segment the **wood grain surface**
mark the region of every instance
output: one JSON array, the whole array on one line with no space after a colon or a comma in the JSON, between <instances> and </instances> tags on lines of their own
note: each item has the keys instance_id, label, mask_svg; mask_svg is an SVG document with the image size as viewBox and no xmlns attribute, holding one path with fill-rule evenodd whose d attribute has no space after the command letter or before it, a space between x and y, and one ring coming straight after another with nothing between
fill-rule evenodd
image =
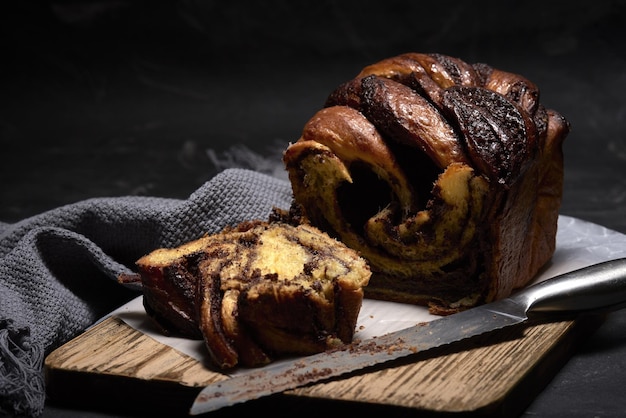
<instances>
[{"instance_id":1,"label":"wood grain surface","mask_svg":"<svg viewBox=\"0 0 626 418\"><path fill-rule=\"evenodd\" d=\"M337 407L364 408L370 411L377 409L393 414L419 411L423 414L438 415L518 416L564 363L577 343L599 325L601 318L597 316L585 316L577 319L510 327L490 334L420 353L398 362L287 392L270 400L248 402L248 408L273 402L273 410L278 405L298 405L329 402ZM211 370L196 360L139 332L118 318L110 317L54 351L44 361L48 395L51 401L114 410L132 398L139 412L150 410L185 414L196 395L206 384L229 378L224 374Z\"/></svg>"}]
</instances>

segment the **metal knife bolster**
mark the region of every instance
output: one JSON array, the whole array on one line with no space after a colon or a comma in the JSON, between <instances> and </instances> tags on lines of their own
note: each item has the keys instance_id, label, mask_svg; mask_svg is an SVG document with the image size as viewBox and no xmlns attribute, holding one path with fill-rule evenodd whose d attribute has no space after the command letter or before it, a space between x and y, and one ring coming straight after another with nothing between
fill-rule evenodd
<instances>
[{"instance_id":1,"label":"metal knife bolster","mask_svg":"<svg viewBox=\"0 0 626 418\"><path fill-rule=\"evenodd\" d=\"M593 265L563 274L528 287L508 299L523 306L525 311L529 316L537 314L554 313L580 313L588 311L612 311L626 306L626 258L621 258Z\"/></svg>"}]
</instances>

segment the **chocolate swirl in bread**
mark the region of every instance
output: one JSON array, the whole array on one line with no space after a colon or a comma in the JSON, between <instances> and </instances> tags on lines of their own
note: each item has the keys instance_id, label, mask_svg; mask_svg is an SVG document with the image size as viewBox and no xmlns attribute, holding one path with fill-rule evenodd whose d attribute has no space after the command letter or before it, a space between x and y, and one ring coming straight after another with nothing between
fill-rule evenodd
<instances>
[{"instance_id":1,"label":"chocolate swirl in bread","mask_svg":"<svg viewBox=\"0 0 626 418\"><path fill-rule=\"evenodd\" d=\"M438 54L409 53L386 59L363 69L355 78L343 84L330 94L324 107L307 122L299 140L287 148L284 158L294 194L294 202L307 220L358 251L371 264L372 276L365 292L368 297L429 305L432 313L447 314L509 295L514 289L526 285L554 253L558 213L562 196L563 166L562 143L569 131L569 123L559 114L540 104L538 87L522 76L495 69L485 64L469 64L459 59Z\"/></svg>"},{"instance_id":2,"label":"chocolate swirl in bread","mask_svg":"<svg viewBox=\"0 0 626 418\"><path fill-rule=\"evenodd\" d=\"M269 222L249 221L177 247L158 249L139 259L137 265L143 287L143 300L146 311L165 332L204 340L214 365L223 370L237 366L260 366L277 357L292 354L311 354L352 342L363 297L363 288L370 278L370 270L366 262L353 250L310 225L291 225L282 221L280 211L275 212Z\"/></svg>"}]
</instances>

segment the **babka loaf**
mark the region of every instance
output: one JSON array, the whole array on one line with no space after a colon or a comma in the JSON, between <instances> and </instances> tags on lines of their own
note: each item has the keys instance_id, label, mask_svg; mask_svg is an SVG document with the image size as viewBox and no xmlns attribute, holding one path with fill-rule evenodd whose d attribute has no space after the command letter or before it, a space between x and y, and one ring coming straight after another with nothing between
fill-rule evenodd
<instances>
[{"instance_id":1,"label":"babka loaf","mask_svg":"<svg viewBox=\"0 0 626 418\"><path fill-rule=\"evenodd\" d=\"M269 222L254 221L243 223L214 235L208 235L176 248L158 249L139 259L137 264L143 287L143 300L146 311L166 332L194 338L204 338L212 361L221 369L237 366L257 366L269 363L275 356L310 354L351 342L363 298L363 287L367 285L370 275L368 264L353 250L310 225L291 225L274 216Z\"/></svg>"},{"instance_id":2,"label":"babka loaf","mask_svg":"<svg viewBox=\"0 0 626 418\"><path fill-rule=\"evenodd\" d=\"M447 314L507 296L515 289L526 285L554 253L558 214L562 196L563 168L562 143L569 131L569 123L558 113L540 104L538 87L522 76L499 70L485 64L469 64L459 59L439 54L408 53L380 61L365 68L355 77L331 92L324 107L306 123L300 139L285 150L284 161L294 193L294 206L299 206L306 220L355 249L369 261L372 273L365 297L428 305L433 314Z\"/></svg>"}]
</instances>

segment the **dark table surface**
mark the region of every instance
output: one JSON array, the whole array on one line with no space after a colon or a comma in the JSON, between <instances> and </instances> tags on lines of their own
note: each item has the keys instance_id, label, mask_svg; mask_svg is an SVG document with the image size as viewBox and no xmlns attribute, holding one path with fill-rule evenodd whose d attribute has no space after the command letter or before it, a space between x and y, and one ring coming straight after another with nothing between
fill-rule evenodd
<instances>
[{"instance_id":1,"label":"dark table surface","mask_svg":"<svg viewBox=\"0 0 626 418\"><path fill-rule=\"evenodd\" d=\"M1 6L2 54L0 97L0 221L12 222L67 203L100 196L143 195L184 198L226 165L254 163L254 168L274 167L287 143L296 140L304 123L322 104L327 94L338 84L353 77L364 65L401 52L438 52L522 74L540 86L543 104L564 114L573 127L564 147L566 166L562 214L581 218L626 234L626 92L625 1L601 1L555 4L537 1L503 3L494 1L450 2L427 6L416 2L299 2L277 1L265 3L178 1L154 2L106 1L27 1ZM608 417L626 415L626 310L610 314L604 324L586 340L522 415L526 416ZM126 416L123 405L112 412L76 410L71 406L48 404L44 417L86 416L97 417ZM234 154L249 158L230 159Z\"/></svg>"}]
</instances>

